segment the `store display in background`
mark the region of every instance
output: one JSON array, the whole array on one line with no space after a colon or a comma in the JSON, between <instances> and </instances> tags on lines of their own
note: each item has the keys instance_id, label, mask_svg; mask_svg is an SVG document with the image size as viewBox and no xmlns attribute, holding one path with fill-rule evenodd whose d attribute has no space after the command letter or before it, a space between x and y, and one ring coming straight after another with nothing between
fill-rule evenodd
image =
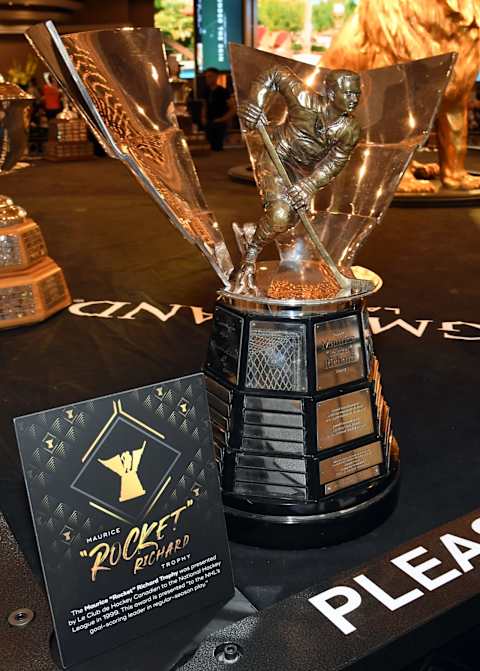
<instances>
[{"instance_id":1,"label":"store display in background","mask_svg":"<svg viewBox=\"0 0 480 671\"><path fill-rule=\"evenodd\" d=\"M32 324L42 321L70 304L71 299L62 270L47 254L47 248L38 224L28 217L26 211L14 205L10 199L0 195L0 329L10 328Z\"/></svg>"}]
</instances>

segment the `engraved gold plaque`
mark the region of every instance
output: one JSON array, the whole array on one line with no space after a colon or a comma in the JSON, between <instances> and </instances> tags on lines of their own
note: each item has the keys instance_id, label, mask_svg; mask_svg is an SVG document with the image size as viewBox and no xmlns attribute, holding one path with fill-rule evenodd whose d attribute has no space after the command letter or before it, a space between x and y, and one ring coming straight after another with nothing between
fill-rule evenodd
<instances>
[{"instance_id":1,"label":"engraved gold plaque","mask_svg":"<svg viewBox=\"0 0 480 671\"><path fill-rule=\"evenodd\" d=\"M317 403L317 449L322 450L332 448L352 440L363 437L374 432L374 424L369 389L365 388Z\"/></svg>"},{"instance_id":2,"label":"engraved gold plaque","mask_svg":"<svg viewBox=\"0 0 480 671\"><path fill-rule=\"evenodd\" d=\"M317 389L327 389L361 379L365 374L361 339L358 319L354 314L350 316L315 324L316 370Z\"/></svg>"},{"instance_id":3,"label":"engraved gold plaque","mask_svg":"<svg viewBox=\"0 0 480 671\"><path fill-rule=\"evenodd\" d=\"M383 458L382 445L380 441L379 441L342 453L321 461L319 465L320 477L320 483L323 484L338 480L359 472L383 462Z\"/></svg>"},{"instance_id":4,"label":"engraved gold plaque","mask_svg":"<svg viewBox=\"0 0 480 671\"><path fill-rule=\"evenodd\" d=\"M330 483L325 486L325 494L327 495L352 486L379 476L380 474L380 470L379 466L375 466L360 472L354 474Z\"/></svg>"}]
</instances>

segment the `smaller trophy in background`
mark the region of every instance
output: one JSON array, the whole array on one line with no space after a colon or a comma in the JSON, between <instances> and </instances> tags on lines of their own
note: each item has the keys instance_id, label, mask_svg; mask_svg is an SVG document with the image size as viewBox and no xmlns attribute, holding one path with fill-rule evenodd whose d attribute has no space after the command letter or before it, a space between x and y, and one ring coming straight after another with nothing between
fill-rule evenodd
<instances>
[{"instance_id":1,"label":"smaller trophy in background","mask_svg":"<svg viewBox=\"0 0 480 671\"><path fill-rule=\"evenodd\" d=\"M72 303L61 268L47 255L46 245L39 227L21 207L15 206L11 199L6 196L0 196L0 329L12 328L42 321ZM14 84L2 81L0 87L0 174L12 170L26 152L28 141L29 111L33 98Z\"/></svg>"},{"instance_id":2,"label":"smaller trophy in background","mask_svg":"<svg viewBox=\"0 0 480 671\"><path fill-rule=\"evenodd\" d=\"M62 270L47 254L47 250L43 236L39 227L27 214L23 208L15 206L9 198L0 195L0 329L10 328L27 325L42 321L70 304L71 300Z\"/></svg>"},{"instance_id":3,"label":"smaller trophy in background","mask_svg":"<svg viewBox=\"0 0 480 671\"><path fill-rule=\"evenodd\" d=\"M0 174L13 169L26 152L28 144L28 134L30 114L30 106L35 99L15 84L4 81L0 74Z\"/></svg>"},{"instance_id":4,"label":"smaller trophy in background","mask_svg":"<svg viewBox=\"0 0 480 671\"><path fill-rule=\"evenodd\" d=\"M93 143L89 141L87 126L76 110L65 99L63 110L53 119L49 121L48 135L48 139L43 148L45 159L51 161L68 161L87 160L93 158L94 154L94 150Z\"/></svg>"}]
</instances>

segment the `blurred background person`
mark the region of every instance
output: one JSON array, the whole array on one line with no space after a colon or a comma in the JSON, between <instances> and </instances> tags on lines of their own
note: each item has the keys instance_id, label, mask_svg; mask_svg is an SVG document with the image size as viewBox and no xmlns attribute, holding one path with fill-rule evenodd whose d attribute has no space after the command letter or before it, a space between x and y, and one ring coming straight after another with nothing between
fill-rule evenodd
<instances>
[{"instance_id":1,"label":"blurred background person","mask_svg":"<svg viewBox=\"0 0 480 671\"><path fill-rule=\"evenodd\" d=\"M224 86L219 85L218 81L220 73L218 69L214 68L208 68L205 72L205 81L206 87L205 100L205 104L203 112L203 123L210 146L213 151L222 151L227 131L227 123L235 116L236 112L234 99Z\"/></svg>"},{"instance_id":2,"label":"blurred background person","mask_svg":"<svg viewBox=\"0 0 480 671\"><path fill-rule=\"evenodd\" d=\"M42 89L42 105L49 120L55 118L62 108L62 104L61 100L62 96L60 89L56 86L51 77L47 74L45 77L45 82Z\"/></svg>"}]
</instances>

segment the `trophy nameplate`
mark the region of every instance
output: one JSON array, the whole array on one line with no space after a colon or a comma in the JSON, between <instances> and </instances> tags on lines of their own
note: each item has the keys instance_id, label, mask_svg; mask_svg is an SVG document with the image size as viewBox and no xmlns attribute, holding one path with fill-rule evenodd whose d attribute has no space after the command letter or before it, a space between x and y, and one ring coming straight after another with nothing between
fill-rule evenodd
<instances>
[{"instance_id":1,"label":"trophy nameplate","mask_svg":"<svg viewBox=\"0 0 480 671\"><path fill-rule=\"evenodd\" d=\"M379 464L383 462L383 456L382 445L380 441L379 441L347 451L328 458L321 461L319 465L320 471L320 483L325 484L333 481L342 479L348 476Z\"/></svg>"},{"instance_id":2,"label":"trophy nameplate","mask_svg":"<svg viewBox=\"0 0 480 671\"><path fill-rule=\"evenodd\" d=\"M366 388L321 401L317 405L317 442L319 450L329 449L350 441L361 438L374 432L374 424L372 412L370 389Z\"/></svg>"},{"instance_id":3,"label":"trophy nameplate","mask_svg":"<svg viewBox=\"0 0 480 671\"><path fill-rule=\"evenodd\" d=\"M379 466L374 466L332 482L325 484L325 494L328 495L339 491L362 483L377 478L380 474L380 470Z\"/></svg>"},{"instance_id":4,"label":"trophy nameplate","mask_svg":"<svg viewBox=\"0 0 480 671\"><path fill-rule=\"evenodd\" d=\"M356 316L351 316L316 324L315 330L316 360L317 389L327 389L358 380L364 376L365 370L363 355L363 348L358 320Z\"/></svg>"}]
</instances>

